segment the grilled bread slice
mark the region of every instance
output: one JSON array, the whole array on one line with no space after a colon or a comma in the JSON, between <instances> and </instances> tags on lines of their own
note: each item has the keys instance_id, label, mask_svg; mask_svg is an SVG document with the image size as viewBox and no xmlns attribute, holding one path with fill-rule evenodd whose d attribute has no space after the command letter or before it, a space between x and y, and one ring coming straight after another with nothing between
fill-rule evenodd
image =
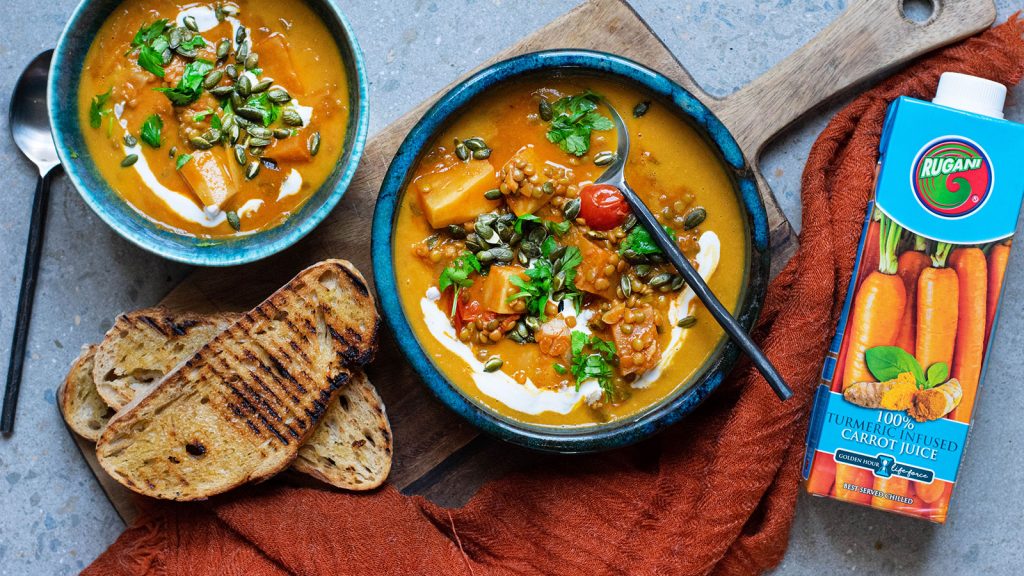
<instances>
[{"instance_id":1,"label":"grilled bread slice","mask_svg":"<svg viewBox=\"0 0 1024 576\"><path fill-rule=\"evenodd\" d=\"M191 356L202 346L237 320L239 314L222 314L207 316L188 313L175 314L162 307L154 307L119 315L96 351L93 376L98 393L108 405L118 410L131 401L137 393L150 388L181 361Z\"/></svg>"},{"instance_id":2,"label":"grilled bread slice","mask_svg":"<svg viewBox=\"0 0 1024 576\"><path fill-rule=\"evenodd\" d=\"M173 370L149 394L139 395L112 418L97 442L98 461L113 478L140 494L172 500L200 500L247 482L265 480L288 465L296 457L300 445L312 434L337 389L352 379L352 372L371 360L376 350L379 320L373 299L360 273L348 262L331 259L308 268Z\"/></svg>"},{"instance_id":3,"label":"grilled bread slice","mask_svg":"<svg viewBox=\"0 0 1024 576\"><path fill-rule=\"evenodd\" d=\"M311 476L331 485L352 490L369 490L380 486L389 474L392 458L392 435L382 400L363 372L356 372L351 380L331 402L322 420L309 440L300 447L298 456L292 465L293 469Z\"/></svg>"},{"instance_id":4,"label":"grilled bread slice","mask_svg":"<svg viewBox=\"0 0 1024 576\"><path fill-rule=\"evenodd\" d=\"M66 378L60 387L57 395L61 410L66 422L74 432L87 439L96 441L107 422L114 412L98 394L92 376L96 345L84 347L79 357L74 361Z\"/></svg>"}]
</instances>

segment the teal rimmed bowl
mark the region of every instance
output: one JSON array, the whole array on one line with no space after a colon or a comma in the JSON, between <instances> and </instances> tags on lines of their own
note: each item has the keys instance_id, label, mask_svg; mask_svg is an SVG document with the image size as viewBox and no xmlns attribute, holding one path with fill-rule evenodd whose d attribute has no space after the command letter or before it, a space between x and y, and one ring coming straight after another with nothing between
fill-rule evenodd
<instances>
[{"instance_id":1,"label":"teal rimmed bowl","mask_svg":"<svg viewBox=\"0 0 1024 576\"><path fill-rule=\"evenodd\" d=\"M711 111L691 94L661 74L622 57L594 51L558 50L528 54L493 64L450 90L428 111L407 136L388 169L377 200L372 229L372 252L376 288L386 321L405 355L431 391L447 406L479 428L506 441L540 450L562 452L590 452L625 446L644 439L679 421L693 410L722 383L739 358L738 346L724 338L704 365L672 395L633 416L605 424L568 427L541 426L518 421L498 413L471 398L449 380L420 345L402 308L393 256L393 233L399 206L416 165L440 131L478 96L507 82L534 75L600 76L637 86L686 119L704 137L728 171L746 221L748 265L745 285L735 316L749 332L761 310L769 277L769 229L765 209L751 171L736 141Z\"/></svg>"},{"instance_id":2,"label":"teal rimmed bowl","mask_svg":"<svg viewBox=\"0 0 1024 576\"><path fill-rule=\"evenodd\" d=\"M203 266L231 266L255 261L284 250L313 230L334 208L346 191L363 153L369 121L367 83L362 54L352 28L338 7L330 0L303 0L322 20L338 45L349 80L350 117L339 162L326 181L303 206L278 226L241 237L212 241L178 233L161 227L135 210L112 189L96 168L85 143L78 113L78 87L86 55L101 26L123 0L84 0L74 11L57 43L50 70L48 88L48 107L54 140L64 170L81 196L97 215L123 237L142 248L174 261Z\"/></svg>"}]
</instances>

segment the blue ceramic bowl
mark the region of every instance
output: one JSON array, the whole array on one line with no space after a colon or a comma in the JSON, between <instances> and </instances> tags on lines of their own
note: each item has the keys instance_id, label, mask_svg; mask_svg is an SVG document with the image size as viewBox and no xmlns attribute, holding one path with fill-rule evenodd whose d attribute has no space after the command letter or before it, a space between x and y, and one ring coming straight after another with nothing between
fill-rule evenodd
<instances>
[{"instance_id":1,"label":"blue ceramic bowl","mask_svg":"<svg viewBox=\"0 0 1024 576\"><path fill-rule=\"evenodd\" d=\"M231 266L262 259L289 247L307 234L327 216L342 197L353 176L363 151L369 121L367 83L362 54L351 26L332 0L304 0L321 19L337 43L349 78L351 110L343 152L331 175L315 194L283 223L273 228L245 236L211 242L162 228L136 211L111 188L98 171L85 144L77 110L79 82L86 54L99 29L122 0L84 0L72 14L57 44L50 69L48 89L48 108L54 139L61 162L72 183L85 201L105 222L126 239L147 250L174 261L203 266Z\"/></svg>"},{"instance_id":2,"label":"blue ceramic bowl","mask_svg":"<svg viewBox=\"0 0 1024 576\"><path fill-rule=\"evenodd\" d=\"M586 75L610 78L640 87L687 120L704 136L730 173L738 199L746 215L748 264L746 283L738 308L737 319L748 330L753 326L763 302L769 274L769 232L766 212L751 172L734 138L710 110L691 94L662 75L622 57L593 51L559 50L524 55L492 65L450 90L425 114L403 142L386 175L376 204L372 234L372 249L376 287L384 315L402 350L433 393L447 406L484 431L504 440L539 450L563 452L589 452L624 446L645 439L686 416L720 385L737 361L739 350L730 340L723 340L704 366L672 395L632 417L609 423L578 427L556 427L527 424L503 416L463 394L458 387L449 381L421 348L400 304L393 258L392 234L400 201L416 165L437 134L476 97L514 79L531 75Z\"/></svg>"}]
</instances>

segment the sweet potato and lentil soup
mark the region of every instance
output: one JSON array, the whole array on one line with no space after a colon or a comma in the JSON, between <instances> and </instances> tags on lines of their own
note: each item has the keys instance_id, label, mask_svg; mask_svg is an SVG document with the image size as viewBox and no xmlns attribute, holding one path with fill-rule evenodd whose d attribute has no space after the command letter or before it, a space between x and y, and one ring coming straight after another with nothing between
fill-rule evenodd
<instances>
[{"instance_id":1,"label":"sweet potato and lentil soup","mask_svg":"<svg viewBox=\"0 0 1024 576\"><path fill-rule=\"evenodd\" d=\"M401 302L416 336L436 366L472 400L506 417L538 425L577 426L611 421L635 415L673 393L704 365L724 337L722 331L627 210L618 191L592 184L614 159L617 137L600 100L604 98L623 114L633 143L626 170L628 180L657 215L726 306L734 310L744 290L748 255L745 223L732 182L715 152L686 121L637 89L614 81L584 77L526 78L500 86L477 99L438 136L418 164L401 201L394 229L394 255Z\"/></svg>"},{"instance_id":2,"label":"sweet potato and lentil soup","mask_svg":"<svg viewBox=\"0 0 1024 576\"><path fill-rule=\"evenodd\" d=\"M342 153L349 116L348 82L340 52L324 23L301 0L239 0L225 3L177 2L170 0L125 0L103 24L86 57L79 88L78 107L88 152L106 182L134 209L158 225L179 233L206 238L221 238L251 233L278 225L301 207L329 177Z\"/></svg>"}]
</instances>

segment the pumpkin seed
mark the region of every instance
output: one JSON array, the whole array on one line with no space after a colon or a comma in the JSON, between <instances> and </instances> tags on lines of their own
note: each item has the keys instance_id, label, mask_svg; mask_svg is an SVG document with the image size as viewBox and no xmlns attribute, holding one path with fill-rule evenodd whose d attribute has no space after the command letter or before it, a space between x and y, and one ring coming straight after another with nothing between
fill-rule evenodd
<instances>
[{"instance_id":1,"label":"pumpkin seed","mask_svg":"<svg viewBox=\"0 0 1024 576\"><path fill-rule=\"evenodd\" d=\"M509 243L514 232L512 228L505 223L500 221L495 224L495 230L502 242Z\"/></svg>"},{"instance_id":2,"label":"pumpkin seed","mask_svg":"<svg viewBox=\"0 0 1024 576\"><path fill-rule=\"evenodd\" d=\"M672 281L671 288L674 292L675 291L682 289L685 284L685 281L683 277L675 274Z\"/></svg>"},{"instance_id":3,"label":"pumpkin seed","mask_svg":"<svg viewBox=\"0 0 1024 576\"><path fill-rule=\"evenodd\" d=\"M170 63L173 58L172 50L168 48L164 50L161 54L162 64L166 66Z\"/></svg>"},{"instance_id":4,"label":"pumpkin seed","mask_svg":"<svg viewBox=\"0 0 1024 576\"><path fill-rule=\"evenodd\" d=\"M249 153L254 156L260 157L264 154L265 150L265 146L261 145L256 145L252 143L254 139L250 139L249 146L250 144Z\"/></svg>"},{"instance_id":5,"label":"pumpkin seed","mask_svg":"<svg viewBox=\"0 0 1024 576\"><path fill-rule=\"evenodd\" d=\"M243 97L247 97L251 94L252 88L252 83L248 75L240 75L235 85L235 90L239 95Z\"/></svg>"},{"instance_id":6,"label":"pumpkin seed","mask_svg":"<svg viewBox=\"0 0 1024 576\"><path fill-rule=\"evenodd\" d=\"M528 339L530 335L530 329L525 322L518 322L516 326L515 331L523 340Z\"/></svg>"},{"instance_id":7,"label":"pumpkin seed","mask_svg":"<svg viewBox=\"0 0 1024 576\"><path fill-rule=\"evenodd\" d=\"M223 134L221 130L212 128L202 135L205 140L211 143L215 143L220 140Z\"/></svg>"},{"instance_id":8,"label":"pumpkin seed","mask_svg":"<svg viewBox=\"0 0 1024 576\"><path fill-rule=\"evenodd\" d=\"M565 203L562 208L563 213L566 219L571 221L576 219L579 215L581 204L581 200L578 198L573 198Z\"/></svg>"},{"instance_id":9,"label":"pumpkin seed","mask_svg":"<svg viewBox=\"0 0 1024 576\"><path fill-rule=\"evenodd\" d=\"M235 109L235 113L242 118L257 122L262 122L263 118L263 111L253 107L243 105L240 107Z\"/></svg>"},{"instance_id":10,"label":"pumpkin seed","mask_svg":"<svg viewBox=\"0 0 1024 576\"><path fill-rule=\"evenodd\" d=\"M478 236L474 233L471 233L466 235L466 248L472 252L476 253L486 248L482 243Z\"/></svg>"},{"instance_id":11,"label":"pumpkin seed","mask_svg":"<svg viewBox=\"0 0 1024 576\"><path fill-rule=\"evenodd\" d=\"M539 103L539 116L542 120L546 122L550 122L553 118L553 111L552 107L550 103L547 99L542 98Z\"/></svg>"},{"instance_id":12,"label":"pumpkin seed","mask_svg":"<svg viewBox=\"0 0 1024 576\"><path fill-rule=\"evenodd\" d=\"M637 223L637 217L631 213L627 215L627 216L623 224L622 223L623 230L627 232L631 230Z\"/></svg>"},{"instance_id":13,"label":"pumpkin seed","mask_svg":"<svg viewBox=\"0 0 1024 576\"><path fill-rule=\"evenodd\" d=\"M498 262L509 262L513 260L514 254L512 250L507 248L499 247L491 248L490 252Z\"/></svg>"},{"instance_id":14,"label":"pumpkin seed","mask_svg":"<svg viewBox=\"0 0 1024 576\"><path fill-rule=\"evenodd\" d=\"M463 161L469 160L470 153L467 147L464 144L460 143L455 146L455 153L458 158Z\"/></svg>"},{"instance_id":15,"label":"pumpkin seed","mask_svg":"<svg viewBox=\"0 0 1024 576\"><path fill-rule=\"evenodd\" d=\"M283 103L291 101L291 95L284 88L275 86L267 92L267 96L270 101L277 103Z\"/></svg>"},{"instance_id":16,"label":"pumpkin seed","mask_svg":"<svg viewBox=\"0 0 1024 576\"><path fill-rule=\"evenodd\" d=\"M502 196L500 189L492 189L484 192L484 197L489 200L499 200Z\"/></svg>"},{"instance_id":17,"label":"pumpkin seed","mask_svg":"<svg viewBox=\"0 0 1024 576\"><path fill-rule=\"evenodd\" d=\"M316 156L320 148L321 138L319 132L314 132L309 138L307 143L309 152L311 156Z\"/></svg>"},{"instance_id":18,"label":"pumpkin seed","mask_svg":"<svg viewBox=\"0 0 1024 576\"><path fill-rule=\"evenodd\" d=\"M198 54L197 50L187 48L183 45L179 45L177 48L173 49L174 52L186 58L192 59L196 58Z\"/></svg>"},{"instance_id":19,"label":"pumpkin seed","mask_svg":"<svg viewBox=\"0 0 1024 576\"><path fill-rule=\"evenodd\" d=\"M240 129L237 123L233 123L233 125L228 129L229 141L233 144L237 143L240 135Z\"/></svg>"},{"instance_id":20,"label":"pumpkin seed","mask_svg":"<svg viewBox=\"0 0 1024 576\"><path fill-rule=\"evenodd\" d=\"M654 264L664 264L666 261L664 257L660 254L650 254L646 256L647 260Z\"/></svg>"},{"instance_id":21,"label":"pumpkin seed","mask_svg":"<svg viewBox=\"0 0 1024 576\"><path fill-rule=\"evenodd\" d=\"M646 114L650 107L650 100L646 100L639 103L634 107L633 111L633 115L635 118L639 118Z\"/></svg>"},{"instance_id":22,"label":"pumpkin seed","mask_svg":"<svg viewBox=\"0 0 1024 576\"><path fill-rule=\"evenodd\" d=\"M707 214L706 210L702 207L696 207L688 211L684 219L684 230L691 230L704 222L706 218Z\"/></svg>"},{"instance_id":23,"label":"pumpkin seed","mask_svg":"<svg viewBox=\"0 0 1024 576\"><path fill-rule=\"evenodd\" d=\"M188 15L183 18L183 24L190 30L194 32L199 32L198 27L195 17Z\"/></svg>"},{"instance_id":24,"label":"pumpkin seed","mask_svg":"<svg viewBox=\"0 0 1024 576\"><path fill-rule=\"evenodd\" d=\"M247 70L252 70L257 68L259 63L258 53L249 53L245 59L244 65Z\"/></svg>"},{"instance_id":25,"label":"pumpkin seed","mask_svg":"<svg viewBox=\"0 0 1024 576\"><path fill-rule=\"evenodd\" d=\"M517 259L519 263L525 267L529 264L529 257L525 253L520 250L517 254Z\"/></svg>"},{"instance_id":26,"label":"pumpkin seed","mask_svg":"<svg viewBox=\"0 0 1024 576\"><path fill-rule=\"evenodd\" d=\"M238 44L242 44L245 40L247 35L247 31L245 27L239 26L235 34L235 42Z\"/></svg>"},{"instance_id":27,"label":"pumpkin seed","mask_svg":"<svg viewBox=\"0 0 1024 576\"><path fill-rule=\"evenodd\" d=\"M285 108L281 113L281 118L284 124L292 126L303 126L303 121L301 115L293 108Z\"/></svg>"},{"instance_id":28,"label":"pumpkin seed","mask_svg":"<svg viewBox=\"0 0 1024 576\"><path fill-rule=\"evenodd\" d=\"M182 39L182 32L180 28L174 26L171 30L168 35L168 47L173 50L180 46Z\"/></svg>"},{"instance_id":29,"label":"pumpkin seed","mask_svg":"<svg viewBox=\"0 0 1024 576\"><path fill-rule=\"evenodd\" d=\"M594 156L594 164L597 166L606 166L612 163L616 159L616 154L612 152L608 151L603 151Z\"/></svg>"},{"instance_id":30,"label":"pumpkin seed","mask_svg":"<svg viewBox=\"0 0 1024 576\"><path fill-rule=\"evenodd\" d=\"M624 297L627 298L632 294L632 283L628 275L622 275L620 279L620 288Z\"/></svg>"},{"instance_id":31,"label":"pumpkin seed","mask_svg":"<svg viewBox=\"0 0 1024 576\"><path fill-rule=\"evenodd\" d=\"M207 74L203 81L203 87L208 90L214 88L220 82L223 77L223 71L218 70L214 70Z\"/></svg>"},{"instance_id":32,"label":"pumpkin seed","mask_svg":"<svg viewBox=\"0 0 1024 576\"><path fill-rule=\"evenodd\" d=\"M224 85L220 86L216 86L208 90L213 95L219 98L223 98L228 97L234 93L234 87L230 85Z\"/></svg>"},{"instance_id":33,"label":"pumpkin seed","mask_svg":"<svg viewBox=\"0 0 1024 576\"><path fill-rule=\"evenodd\" d=\"M228 77L232 80L237 80L239 73L236 67L231 65L225 67L225 72Z\"/></svg>"},{"instance_id":34,"label":"pumpkin seed","mask_svg":"<svg viewBox=\"0 0 1024 576\"><path fill-rule=\"evenodd\" d=\"M536 258L540 256L541 252L539 247L536 243L526 240L528 241L523 241L520 247L520 253L530 258Z\"/></svg>"},{"instance_id":35,"label":"pumpkin seed","mask_svg":"<svg viewBox=\"0 0 1024 576\"><path fill-rule=\"evenodd\" d=\"M195 148L201 150L210 150L213 146L210 142L201 136L194 136L189 139L190 144Z\"/></svg>"},{"instance_id":36,"label":"pumpkin seed","mask_svg":"<svg viewBox=\"0 0 1024 576\"><path fill-rule=\"evenodd\" d=\"M136 154L129 154L121 161L120 165L125 168L129 167L135 164L138 160L139 156Z\"/></svg>"},{"instance_id":37,"label":"pumpkin seed","mask_svg":"<svg viewBox=\"0 0 1024 576\"><path fill-rule=\"evenodd\" d=\"M498 245L501 241L497 233L490 225L484 224L477 224L476 228L476 232L479 238L490 245Z\"/></svg>"},{"instance_id":38,"label":"pumpkin seed","mask_svg":"<svg viewBox=\"0 0 1024 576\"><path fill-rule=\"evenodd\" d=\"M627 249L622 252L622 256L629 262L634 263L644 262L647 258L643 255L642 255L631 249Z\"/></svg>"},{"instance_id":39,"label":"pumpkin seed","mask_svg":"<svg viewBox=\"0 0 1024 576\"><path fill-rule=\"evenodd\" d=\"M455 224L451 224L447 226L447 230L452 237L459 239L466 238L467 234L466 230L463 226Z\"/></svg>"},{"instance_id":40,"label":"pumpkin seed","mask_svg":"<svg viewBox=\"0 0 1024 576\"><path fill-rule=\"evenodd\" d=\"M216 48L216 55L218 60L222 60L226 58L230 52L231 42L227 39L222 39L218 44Z\"/></svg>"},{"instance_id":41,"label":"pumpkin seed","mask_svg":"<svg viewBox=\"0 0 1024 576\"><path fill-rule=\"evenodd\" d=\"M476 137L466 139L463 143L469 150L474 152L485 149L487 148L486 144L482 138Z\"/></svg>"},{"instance_id":42,"label":"pumpkin seed","mask_svg":"<svg viewBox=\"0 0 1024 576\"><path fill-rule=\"evenodd\" d=\"M640 264L634 267L634 271L637 276L641 278L644 278L649 275L652 270L651 266L647 264Z\"/></svg>"},{"instance_id":43,"label":"pumpkin seed","mask_svg":"<svg viewBox=\"0 0 1024 576\"><path fill-rule=\"evenodd\" d=\"M269 140L273 135L273 131L267 128L260 126L252 126L247 128L247 132L253 137L261 139Z\"/></svg>"},{"instance_id":44,"label":"pumpkin seed","mask_svg":"<svg viewBox=\"0 0 1024 576\"><path fill-rule=\"evenodd\" d=\"M541 245L548 235L548 229L544 226L536 226L531 229L528 233L528 239L539 246Z\"/></svg>"},{"instance_id":45,"label":"pumpkin seed","mask_svg":"<svg viewBox=\"0 0 1024 576\"><path fill-rule=\"evenodd\" d=\"M477 150L472 153L472 158L479 160L483 160L489 158L491 154L491 149L485 148L486 149Z\"/></svg>"},{"instance_id":46,"label":"pumpkin seed","mask_svg":"<svg viewBox=\"0 0 1024 576\"><path fill-rule=\"evenodd\" d=\"M476 256L479 262L484 264L492 262L495 260L495 256L493 254L490 250L484 250L477 253Z\"/></svg>"},{"instance_id":47,"label":"pumpkin seed","mask_svg":"<svg viewBox=\"0 0 1024 576\"><path fill-rule=\"evenodd\" d=\"M241 226L239 217L236 211L226 211L226 219L232 229L236 231L240 231Z\"/></svg>"},{"instance_id":48,"label":"pumpkin seed","mask_svg":"<svg viewBox=\"0 0 1024 576\"><path fill-rule=\"evenodd\" d=\"M270 145L272 141L271 139L260 138L253 136L250 132L250 137L248 143L250 147L264 147Z\"/></svg>"},{"instance_id":49,"label":"pumpkin seed","mask_svg":"<svg viewBox=\"0 0 1024 576\"><path fill-rule=\"evenodd\" d=\"M124 141L126 145L130 147L134 147L138 144L138 140L130 133L126 133L124 136Z\"/></svg>"},{"instance_id":50,"label":"pumpkin seed","mask_svg":"<svg viewBox=\"0 0 1024 576\"><path fill-rule=\"evenodd\" d=\"M172 146L169 151L169 157L174 159L177 155L177 148L176 146Z\"/></svg>"},{"instance_id":51,"label":"pumpkin seed","mask_svg":"<svg viewBox=\"0 0 1024 576\"><path fill-rule=\"evenodd\" d=\"M241 166L245 166L247 161L246 153L244 147L236 144L233 148L234 156L237 162Z\"/></svg>"},{"instance_id":52,"label":"pumpkin seed","mask_svg":"<svg viewBox=\"0 0 1024 576\"><path fill-rule=\"evenodd\" d=\"M260 168L260 162L256 161L251 161L246 165L245 170L245 177L247 180L251 180L256 177L259 172Z\"/></svg>"},{"instance_id":53,"label":"pumpkin seed","mask_svg":"<svg viewBox=\"0 0 1024 576\"><path fill-rule=\"evenodd\" d=\"M652 287L658 287L667 284L672 281L672 275L668 273L662 273L652 278L648 283Z\"/></svg>"},{"instance_id":54,"label":"pumpkin seed","mask_svg":"<svg viewBox=\"0 0 1024 576\"><path fill-rule=\"evenodd\" d=\"M549 254L549 259L552 261L560 260L567 250L567 246L560 246L555 249ZM560 262L556 262L557 266L561 267L562 263Z\"/></svg>"},{"instance_id":55,"label":"pumpkin seed","mask_svg":"<svg viewBox=\"0 0 1024 576\"><path fill-rule=\"evenodd\" d=\"M497 356L492 356L485 362L483 366L483 370L488 373L497 371L502 367L503 363L502 359Z\"/></svg>"},{"instance_id":56,"label":"pumpkin seed","mask_svg":"<svg viewBox=\"0 0 1024 576\"><path fill-rule=\"evenodd\" d=\"M565 285L566 278L565 271L561 270L553 277L552 282L552 291L557 292L561 290Z\"/></svg>"},{"instance_id":57,"label":"pumpkin seed","mask_svg":"<svg viewBox=\"0 0 1024 576\"><path fill-rule=\"evenodd\" d=\"M524 321L526 325L531 331L535 331L540 328L541 323L539 319L535 316L527 316Z\"/></svg>"},{"instance_id":58,"label":"pumpkin seed","mask_svg":"<svg viewBox=\"0 0 1024 576\"><path fill-rule=\"evenodd\" d=\"M228 132L235 126L236 122L234 114L230 113L225 113L222 119L222 131Z\"/></svg>"},{"instance_id":59,"label":"pumpkin seed","mask_svg":"<svg viewBox=\"0 0 1024 576\"><path fill-rule=\"evenodd\" d=\"M488 226L492 224L498 220L498 216L493 213L484 213L477 216L476 221L477 225L484 225Z\"/></svg>"},{"instance_id":60,"label":"pumpkin seed","mask_svg":"<svg viewBox=\"0 0 1024 576\"><path fill-rule=\"evenodd\" d=\"M292 130L285 128L278 128L273 131L273 136L278 139L286 139L292 135Z\"/></svg>"},{"instance_id":61,"label":"pumpkin seed","mask_svg":"<svg viewBox=\"0 0 1024 576\"><path fill-rule=\"evenodd\" d=\"M522 239L522 235L518 233L513 230L508 240L508 243L513 246L518 244Z\"/></svg>"},{"instance_id":62,"label":"pumpkin seed","mask_svg":"<svg viewBox=\"0 0 1024 576\"><path fill-rule=\"evenodd\" d=\"M681 328L690 328L694 326L697 322L697 318L693 315L689 315L679 320L676 325Z\"/></svg>"}]
</instances>

